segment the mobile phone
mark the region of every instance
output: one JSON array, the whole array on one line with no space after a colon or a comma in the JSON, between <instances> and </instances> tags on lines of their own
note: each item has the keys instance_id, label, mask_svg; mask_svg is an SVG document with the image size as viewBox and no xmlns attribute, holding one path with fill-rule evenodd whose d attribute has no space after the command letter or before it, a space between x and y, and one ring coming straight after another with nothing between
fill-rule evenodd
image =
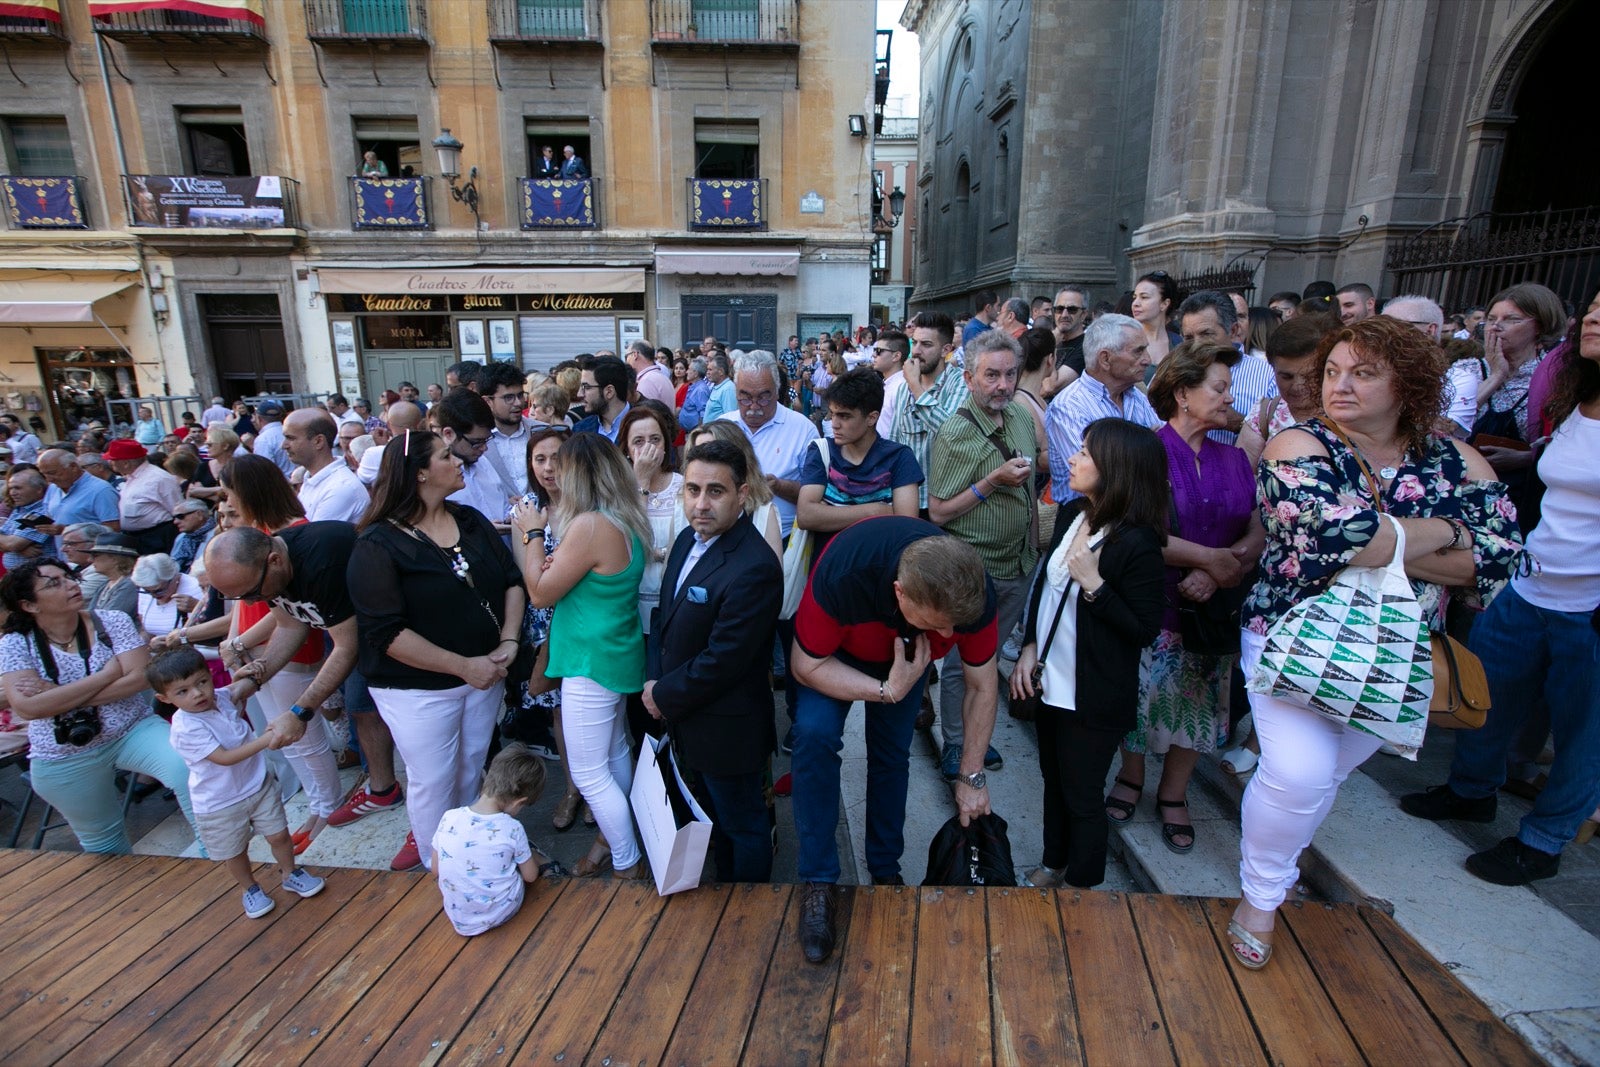
<instances>
[{"instance_id":1,"label":"mobile phone","mask_svg":"<svg viewBox=\"0 0 1600 1067\"><path fill-rule=\"evenodd\" d=\"M17 525L23 527L34 528L46 525L51 525L54 521L52 517L45 515L30 515L17 520Z\"/></svg>"}]
</instances>

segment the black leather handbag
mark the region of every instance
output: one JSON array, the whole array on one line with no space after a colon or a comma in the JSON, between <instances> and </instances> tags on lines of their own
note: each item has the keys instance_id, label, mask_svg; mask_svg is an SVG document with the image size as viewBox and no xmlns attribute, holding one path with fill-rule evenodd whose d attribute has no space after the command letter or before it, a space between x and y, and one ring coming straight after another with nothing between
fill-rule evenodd
<instances>
[{"instance_id":1,"label":"black leather handbag","mask_svg":"<svg viewBox=\"0 0 1600 1067\"><path fill-rule=\"evenodd\" d=\"M1005 820L996 814L977 816L968 826L962 827L959 816L954 816L943 825L930 844L924 886L1016 886L1015 871Z\"/></svg>"}]
</instances>

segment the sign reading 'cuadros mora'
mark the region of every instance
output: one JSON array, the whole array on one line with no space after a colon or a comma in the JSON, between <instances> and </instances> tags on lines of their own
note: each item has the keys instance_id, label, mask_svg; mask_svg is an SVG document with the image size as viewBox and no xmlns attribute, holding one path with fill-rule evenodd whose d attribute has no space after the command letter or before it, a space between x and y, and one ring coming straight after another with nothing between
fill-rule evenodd
<instances>
[{"instance_id":1,"label":"sign reading 'cuadros mora'","mask_svg":"<svg viewBox=\"0 0 1600 1067\"><path fill-rule=\"evenodd\" d=\"M389 268L366 269L319 267L316 273L322 293L403 294L449 296L476 294L554 294L641 293L645 292L645 271L640 268L614 268L519 270L420 270Z\"/></svg>"}]
</instances>

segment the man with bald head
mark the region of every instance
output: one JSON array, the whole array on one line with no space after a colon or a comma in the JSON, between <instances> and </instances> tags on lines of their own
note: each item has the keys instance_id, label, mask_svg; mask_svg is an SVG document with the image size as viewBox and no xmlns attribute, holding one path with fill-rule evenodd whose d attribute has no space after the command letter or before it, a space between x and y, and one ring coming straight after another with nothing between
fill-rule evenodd
<instances>
[{"instance_id":1,"label":"man with bald head","mask_svg":"<svg viewBox=\"0 0 1600 1067\"><path fill-rule=\"evenodd\" d=\"M283 446L292 461L307 472L298 494L309 521L336 520L357 523L365 512L369 499L366 489L346 465L334 458L333 447L337 431L333 416L316 408L302 408L290 413L284 423Z\"/></svg>"}]
</instances>

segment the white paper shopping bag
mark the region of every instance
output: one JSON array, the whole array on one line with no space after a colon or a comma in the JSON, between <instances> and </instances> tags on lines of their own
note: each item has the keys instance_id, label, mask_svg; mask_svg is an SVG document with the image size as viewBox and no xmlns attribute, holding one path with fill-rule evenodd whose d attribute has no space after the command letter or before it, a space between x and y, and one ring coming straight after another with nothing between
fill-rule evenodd
<instances>
[{"instance_id":1,"label":"white paper shopping bag","mask_svg":"<svg viewBox=\"0 0 1600 1067\"><path fill-rule=\"evenodd\" d=\"M711 834L711 821L682 780L668 738L655 739L647 736L634 777L630 798L638 828L659 893L663 896L698 887L705 862ZM676 815L668 793L669 789L676 791L686 805L691 817L683 821Z\"/></svg>"}]
</instances>

